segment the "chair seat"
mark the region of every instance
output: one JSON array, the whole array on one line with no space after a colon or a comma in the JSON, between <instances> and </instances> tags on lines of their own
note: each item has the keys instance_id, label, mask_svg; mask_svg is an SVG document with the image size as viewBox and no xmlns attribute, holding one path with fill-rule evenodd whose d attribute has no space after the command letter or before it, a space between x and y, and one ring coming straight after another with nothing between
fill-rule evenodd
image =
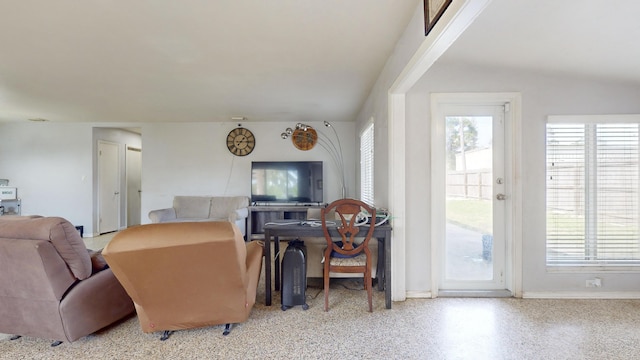
<instances>
[{"instance_id":1,"label":"chair seat","mask_svg":"<svg viewBox=\"0 0 640 360\"><path fill-rule=\"evenodd\" d=\"M345 258L337 257L331 257L330 261L330 265L333 266L365 266L366 264L366 255L363 253L360 254L354 257Z\"/></svg>"}]
</instances>

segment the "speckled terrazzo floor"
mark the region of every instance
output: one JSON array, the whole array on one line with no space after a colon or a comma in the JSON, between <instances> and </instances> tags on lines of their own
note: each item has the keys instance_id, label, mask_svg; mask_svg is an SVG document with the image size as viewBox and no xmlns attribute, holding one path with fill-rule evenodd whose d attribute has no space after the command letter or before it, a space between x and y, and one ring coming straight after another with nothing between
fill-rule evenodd
<instances>
[{"instance_id":1,"label":"speckled terrazzo floor","mask_svg":"<svg viewBox=\"0 0 640 360\"><path fill-rule=\"evenodd\" d=\"M309 310L304 311L298 306L283 312L280 308L278 294L274 299L274 306L264 307L263 291L258 293L258 301L248 321L235 326L229 336L222 336L223 326L179 331L163 342L159 340L159 333L146 334L141 331L135 317L74 342L51 348L49 340L26 338L10 341L6 335L0 335L0 359L320 359L640 359L640 300L540 300L468 298L414 299L394 303L391 310L384 309L383 293L376 293L374 313L366 312L366 296L362 290L351 290L338 285L331 292L331 310L323 312L323 298L320 288L311 288L307 291Z\"/></svg>"},{"instance_id":2,"label":"speckled terrazzo floor","mask_svg":"<svg viewBox=\"0 0 640 360\"><path fill-rule=\"evenodd\" d=\"M313 279L307 292L308 311L298 306L283 312L280 308L280 297L276 291L271 308L264 305L264 285L260 283L256 305L248 321L235 326L229 336L222 336L223 326L177 331L165 342L159 340L160 333L145 334L140 329L135 316L75 342L52 348L49 340L24 337L11 342L8 335L0 334L0 359L306 359L640 359L640 300L555 300L496 298L462 298L410 299L404 302L395 302L390 310L384 309L384 293L374 291L374 313L367 313L366 296L358 280L341 280L333 283L330 298L330 312L323 312L323 296L319 279Z\"/></svg>"}]
</instances>

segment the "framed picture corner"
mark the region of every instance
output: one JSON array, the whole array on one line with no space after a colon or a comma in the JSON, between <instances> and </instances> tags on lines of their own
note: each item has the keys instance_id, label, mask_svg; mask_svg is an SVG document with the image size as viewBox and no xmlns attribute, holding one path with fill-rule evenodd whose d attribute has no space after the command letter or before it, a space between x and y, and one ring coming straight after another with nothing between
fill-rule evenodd
<instances>
[{"instance_id":1,"label":"framed picture corner","mask_svg":"<svg viewBox=\"0 0 640 360\"><path fill-rule=\"evenodd\" d=\"M454 0L423 0L424 2L425 33L426 37L432 29L452 2Z\"/></svg>"}]
</instances>

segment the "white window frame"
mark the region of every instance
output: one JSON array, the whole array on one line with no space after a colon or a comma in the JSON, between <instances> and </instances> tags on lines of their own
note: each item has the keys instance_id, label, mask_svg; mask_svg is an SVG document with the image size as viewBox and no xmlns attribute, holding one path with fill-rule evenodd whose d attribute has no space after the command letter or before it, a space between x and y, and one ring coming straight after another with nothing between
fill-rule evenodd
<instances>
[{"instance_id":1,"label":"white window frame","mask_svg":"<svg viewBox=\"0 0 640 360\"><path fill-rule=\"evenodd\" d=\"M547 172L545 188L547 203L545 207L546 225L546 265L549 270L588 271L640 271L640 258L637 253L627 258L611 256L605 250L602 255L593 251L598 244L604 249L603 244L611 244L630 248L640 245L640 238L637 231L640 227L640 185L638 179L640 175L640 165L638 161L640 154L640 139L632 141L634 145L625 148L625 155L629 152L635 170L629 171L630 176L625 189L631 191L631 205L624 205L632 219L627 223L637 232L622 240L611 240L610 233L598 231L598 224L606 228L609 222L604 218L604 205L598 204L597 195L602 196L607 188L599 185L598 180L603 176L614 174L609 179L615 179L619 173L602 168L600 175L596 171L599 161L595 155L606 154L607 147L595 146L598 136L594 131L598 125L634 124L640 126L640 115L577 115L573 116L548 116L547 129L557 128L566 125L584 125L584 132L581 136L585 143L572 148L575 161L583 164L583 169L575 174L579 178L581 192L575 191L570 187L565 190L565 194L554 195L553 187L559 185L551 183L551 178L555 172L552 168L557 161L568 161L571 155L564 155L559 159L552 151L553 146L549 142L549 133L544 134L547 141L545 148ZM581 217L577 222L579 228L583 227L584 244L582 248L584 259L570 256L554 256L550 254L553 248L563 247L567 240L561 239L562 226L568 227L572 224L562 225L555 224L548 215L552 208L557 208L560 200L553 197L564 196L568 194L580 197L576 200L568 200L574 204L584 204ZM620 205L616 201L605 201L613 210ZM580 235L568 234L562 236L578 239ZM608 200L616 194L601 198ZM584 154L580 154L581 145L584 149ZM605 135L599 139L607 139ZM581 226L580 221L585 222Z\"/></svg>"},{"instance_id":2,"label":"white window frame","mask_svg":"<svg viewBox=\"0 0 640 360\"><path fill-rule=\"evenodd\" d=\"M374 176L375 134L374 123L372 120L360 134L360 199L364 202L374 207Z\"/></svg>"}]
</instances>

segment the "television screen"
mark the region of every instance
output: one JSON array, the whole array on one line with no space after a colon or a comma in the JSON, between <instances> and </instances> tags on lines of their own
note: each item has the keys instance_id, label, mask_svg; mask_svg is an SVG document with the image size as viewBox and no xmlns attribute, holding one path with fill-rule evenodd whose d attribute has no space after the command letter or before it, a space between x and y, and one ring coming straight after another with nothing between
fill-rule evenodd
<instances>
[{"instance_id":1,"label":"television screen","mask_svg":"<svg viewBox=\"0 0 640 360\"><path fill-rule=\"evenodd\" d=\"M323 165L322 161L279 161L277 162L252 162L251 177L251 202L256 203L323 203Z\"/></svg>"}]
</instances>

